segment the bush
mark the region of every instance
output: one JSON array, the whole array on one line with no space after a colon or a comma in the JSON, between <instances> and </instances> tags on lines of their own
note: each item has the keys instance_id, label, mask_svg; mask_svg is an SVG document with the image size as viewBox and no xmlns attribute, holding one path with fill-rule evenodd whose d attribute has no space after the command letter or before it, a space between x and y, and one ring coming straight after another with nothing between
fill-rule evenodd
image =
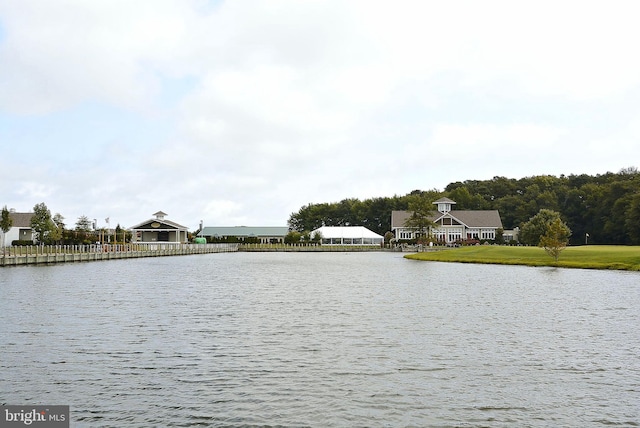
<instances>
[{"instance_id":1,"label":"bush","mask_svg":"<svg viewBox=\"0 0 640 428\"><path fill-rule=\"evenodd\" d=\"M461 241L461 244L465 246L476 245L480 244L480 242L478 239L472 238L468 238L466 239ZM460 242L459 240L458 242Z\"/></svg>"},{"instance_id":2,"label":"bush","mask_svg":"<svg viewBox=\"0 0 640 428\"><path fill-rule=\"evenodd\" d=\"M14 246L26 246L35 245L33 240L14 240L11 245Z\"/></svg>"}]
</instances>

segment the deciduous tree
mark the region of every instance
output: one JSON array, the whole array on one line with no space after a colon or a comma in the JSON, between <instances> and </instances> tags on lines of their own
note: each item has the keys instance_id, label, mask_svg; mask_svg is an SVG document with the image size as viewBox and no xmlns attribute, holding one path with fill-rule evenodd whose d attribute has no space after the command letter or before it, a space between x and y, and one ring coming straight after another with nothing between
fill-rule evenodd
<instances>
[{"instance_id":1,"label":"deciduous tree","mask_svg":"<svg viewBox=\"0 0 640 428\"><path fill-rule=\"evenodd\" d=\"M285 234L284 242L287 244L296 244L300 242L302 235L300 232L296 231L289 231L286 236Z\"/></svg>"},{"instance_id":2,"label":"deciduous tree","mask_svg":"<svg viewBox=\"0 0 640 428\"><path fill-rule=\"evenodd\" d=\"M436 227L436 225L433 221L434 210L432 200L427 197L421 196L413 196L409 202L408 211L411 213L405 222L405 227L415 228L420 236L427 236L429 232L429 229Z\"/></svg>"},{"instance_id":3,"label":"deciduous tree","mask_svg":"<svg viewBox=\"0 0 640 428\"><path fill-rule=\"evenodd\" d=\"M553 220L547 227L545 234L540 239L539 246L544 248L545 251L557 262L562 251L566 248L571 232L568 226L558 217Z\"/></svg>"},{"instance_id":4,"label":"deciduous tree","mask_svg":"<svg viewBox=\"0 0 640 428\"><path fill-rule=\"evenodd\" d=\"M530 245L538 245L542 236L546 234L550 224L557 219L560 219L560 214L555 211L547 209L541 209L537 214L530 218L527 222L522 225L519 236L520 242Z\"/></svg>"},{"instance_id":5,"label":"deciduous tree","mask_svg":"<svg viewBox=\"0 0 640 428\"><path fill-rule=\"evenodd\" d=\"M626 213L626 226L628 235L631 243L635 245L640 244L640 193L636 193L631 200L631 201Z\"/></svg>"},{"instance_id":6,"label":"deciduous tree","mask_svg":"<svg viewBox=\"0 0 640 428\"><path fill-rule=\"evenodd\" d=\"M31 219L31 227L35 235L35 239L40 243L48 243L52 240L50 236L52 231L57 228L52 219L51 213L44 202L37 204L33 207L34 214Z\"/></svg>"}]
</instances>

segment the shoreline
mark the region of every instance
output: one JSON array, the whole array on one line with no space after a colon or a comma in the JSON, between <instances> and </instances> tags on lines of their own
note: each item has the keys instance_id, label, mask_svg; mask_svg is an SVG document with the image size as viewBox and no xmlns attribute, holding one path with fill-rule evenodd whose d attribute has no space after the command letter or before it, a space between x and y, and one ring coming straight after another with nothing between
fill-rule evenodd
<instances>
[{"instance_id":1,"label":"shoreline","mask_svg":"<svg viewBox=\"0 0 640 428\"><path fill-rule=\"evenodd\" d=\"M562 252L559 261L556 262L540 247L482 246L464 247L441 252L425 253L417 253L404 256L408 259L422 261L433 261L459 263L518 265L536 267L550 267L609 270L640 271L640 246L603 246L589 245L591 246L568 247Z\"/></svg>"}]
</instances>

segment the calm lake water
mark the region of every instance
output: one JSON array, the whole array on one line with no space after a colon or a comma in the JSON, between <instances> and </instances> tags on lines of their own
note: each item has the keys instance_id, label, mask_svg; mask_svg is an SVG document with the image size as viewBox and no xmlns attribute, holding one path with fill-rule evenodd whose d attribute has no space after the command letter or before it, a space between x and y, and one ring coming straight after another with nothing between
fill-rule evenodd
<instances>
[{"instance_id":1,"label":"calm lake water","mask_svg":"<svg viewBox=\"0 0 640 428\"><path fill-rule=\"evenodd\" d=\"M8 404L70 404L73 427L232 426L407 427L639 426L640 417L640 273L438 263L410 261L391 253L233 253L0 269L0 402Z\"/></svg>"}]
</instances>

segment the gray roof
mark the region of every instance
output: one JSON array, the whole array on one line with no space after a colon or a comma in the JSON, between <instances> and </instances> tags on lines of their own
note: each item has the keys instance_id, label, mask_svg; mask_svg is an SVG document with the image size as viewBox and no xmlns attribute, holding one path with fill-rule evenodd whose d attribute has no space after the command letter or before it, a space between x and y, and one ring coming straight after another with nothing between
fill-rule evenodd
<instances>
[{"instance_id":1,"label":"gray roof","mask_svg":"<svg viewBox=\"0 0 640 428\"><path fill-rule=\"evenodd\" d=\"M456 204L456 202L448 198L444 197L441 198L433 202L433 204L444 203Z\"/></svg>"},{"instance_id":2,"label":"gray roof","mask_svg":"<svg viewBox=\"0 0 640 428\"><path fill-rule=\"evenodd\" d=\"M448 213L451 217L455 218L468 227L478 227L501 228L503 227L499 213L497 210L455 210Z\"/></svg>"},{"instance_id":3,"label":"gray roof","mask_svg":"<svg viewBox=\"0 0 640 428\"><path fill-rule=\"evenodd\" d=\"M12 227L31 228L31 219L35 213L25 213L9 212L9 216L12 220Z\"/></svg>"},{"instance_id":4,"label":"gray roof","mask_svg":"<svg viewBox=\"0 0 640 428\"><path fill-rule=\"evenodd\" d=\"M435 221L443 217L452 217L462 223L467 227L472 228L482 227L495 228L503 228L500 216L498 210L453 210L448 213L444 214L437 212L431 216L431 220ZM392 211L391 220L391 225L392 229L396 228L405 227L406 220L410 217L411 213L410 211Z\"/></svg>"},{"instance_id":5,"label":"gray roof","mask_svg":"<svg viewBox=\"0 0 640 428\"><path fill-rule=\"evenodd\" d=\"M129 228L131 230L162 230L171 229L188 230L187 227L171 221L164 219L152 218L154 219L149 219L136 225ZM150 225L154 223L158 223L161 225L155 228Z\"/></svg>"},{"instance_id":6,"label":"gray roof","mask_svg":"<svg viewBox=\"0 0 640 428\"><path fill-rule=\"evenodd\" d=\"M198 233L198 236L225 237L284 237L289 231L288 227L259 227L237 226L232 227L204 227L202 231Z\"/></svg>"},{"instance_id":7,"label":"gray roof","mask_svg":"<svg viewBox=\"0 0 640 428\"><path fill-rule=\"evenodd\" d=\"M398 228L405 227L405 224L408 218L410 217L411 213L410 211L392 211L391 216L391 225L392 229L394 228Z\"/></svg>"}]
</instances>

